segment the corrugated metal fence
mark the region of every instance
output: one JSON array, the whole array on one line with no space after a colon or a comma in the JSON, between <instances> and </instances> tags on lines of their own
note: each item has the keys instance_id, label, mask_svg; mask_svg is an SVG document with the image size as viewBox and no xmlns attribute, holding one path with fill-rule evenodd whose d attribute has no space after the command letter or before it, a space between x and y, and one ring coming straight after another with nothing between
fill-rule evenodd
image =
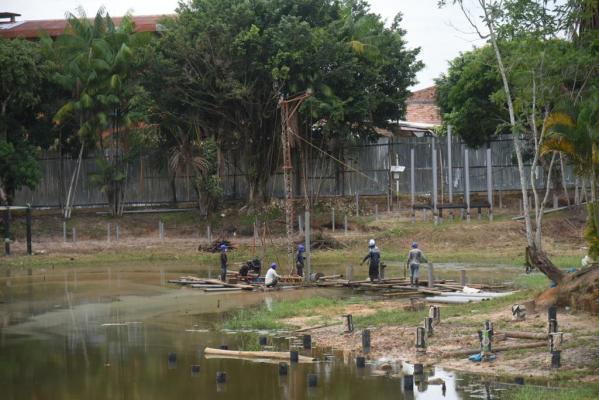
<instances>
[{"instance_id":1,"label":"corrugated metal fence","mask_svg":"<svg viewBox=\"0 0 599 400\"><path fill-rule=\"evenodd\" d=\"M407 167L398 177L400 193L410 193L410 148L415 149L415 189L418 194L432 193L432 138L397 138L393 140L381 138L375 143L345 147L342 157L344 165L315 151L309 155L307 189L310 193L322 196L349 195L386 195L389 188L389 167L398 163ZM175 191L178 202L195 201L196 197L190 178L184 177L170 178L167 171L156 168L146 156L128 165L125 200L128 204L156 204L172 202ZM60 207L64 202L71 175L77 165L75 159L60 159L56 155L47 154L41 159L42 179L36 190L24 189L17 193L15 204L29 203L35 206ZM491 142L494 190L518 190L520 186L518 170L513 158L513 144L510 136L503 136ZM227 154L222 182L226 198L242 199L248 196L244 168L238 164L239 154ZM95 187L91 185L89 177L95 170L95 158L84 159L75 196L75 206L90 206L106 204L105 196ZM487 191L486 165L486 148L469 150L470 186L472 192ZM464 145L455 139L452 143L452 169L454 193L461 193L464 189ZM436 140L438 159L439 192L447 193L448 179L447 140L440 138ZM283 183L282 170L272 174L268 184L268 193L276 197L283 197ZM296 177L294 190L297 195L303 195L304 190L303 183ZM539 173L535 183L539 187L544 187L543 174ZM567 182L574 183L574 177L569 168L566 174ZM392 180L392 191L396 189L396 181ZM356 170L368 176L364 177Z\"/></svg>"}]
</instances>

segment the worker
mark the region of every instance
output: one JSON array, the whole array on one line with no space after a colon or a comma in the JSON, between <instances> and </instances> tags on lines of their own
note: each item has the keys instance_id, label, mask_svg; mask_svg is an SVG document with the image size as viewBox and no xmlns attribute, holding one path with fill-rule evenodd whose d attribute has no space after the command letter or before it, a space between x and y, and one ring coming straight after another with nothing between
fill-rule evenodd
<instances>
[{"instance_id":1,"label":"worker","mask_svg":"<svg viewBox=\"0 0 599 400\"><path fill-rule=\"evenodd\" d=\"M299 244L297 249L296 262L296 269L297 273L299 276L303 276L304 263L305 259L304 255L303 255L305 251L305 248L303 244Z\"/></svg>"},{"instance_id":2,"label":"worker","mask_svg":"<svg viewBox=\"0 0 599 400\"><path fill-rule=\"evenodd\" d=\"M221 244L219 248L221 252L220 256L221 270L221 281L226 282L227 272L227 266L228 258L226 252L227 254L227 245L225 244Z\"/></svg>"},{"instance_id":3,"label":"worker","mask_svg":"<svg viewBox=\"0 0 599 400\"><path fill-rule=\"evenodd\" d=\"M408 264L410 272L410 281L412 286L418 286L419 274L419 266L422 261L428 262L422 251L418 247L417 242L413 242L411 247L412 247L408 254L407 264Z\"/></svg>"},{"instance_id":4,"label":"worker","mask_svg":"<svg viewBox=\"0 0 599 400\"><path fill-rule=\"evenodd\" d=\"M265 283L266 287L272 287L276 286L280 277L280 275L278 275L276 271L277 267L277 263L272 263L269 269L266 274L265 279Z\"/></svg>"},{"instance_id":5,"label":"worker","mask_svg":"<svg viewBox=\"0 0 599 400\"><path fill-rule=\"evenodd\" d=\"M370 239L369 244L369 251L362 261L360 265L362 265L365 261L369 260L369 277L371 282L374 282L375 280L379 280L379 267L381 255L380 256L380 251L377 246L374 239Z\"/></svg>"}]
</instances>

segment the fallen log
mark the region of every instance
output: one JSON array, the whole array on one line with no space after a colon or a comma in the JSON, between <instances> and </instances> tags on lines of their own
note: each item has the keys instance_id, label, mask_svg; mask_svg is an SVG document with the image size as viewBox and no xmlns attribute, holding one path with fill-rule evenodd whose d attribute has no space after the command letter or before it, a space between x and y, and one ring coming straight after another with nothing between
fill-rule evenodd
<instances>
[{"instance_id":1,"label":"fallen log","mask_svg":"<svg viewBox=\"0 0 599 400\"><path fill-rule=\"evenodd\" d=\"M226 357L233 358L273 359L282 360L290 360L290 352L258 351L247 351L225 350L207 347L203 350L205 355ZM316 358L300 355L298 355L298 362L312 362L316 361Z\"/></svg>"},{"instance_id":2,"label":"fallen log","mask_svg":"<svg viewBox=\"0 0 599 400\"><path fill-rule=\"evenodd\" d=\"M502 334L506 336L507 338L528 339L532 339L541 340L549 338L547 333L532 332L518 331L500 331L502 332L497 332L497 334Z\"/></svg>"},{"instance_id":3,"label":"fallen log","mask_svg":"<svg viewBox=\"0 0 599 400\"><path fill-rule=\"evenodd\" d=\"M514 350L543 347L547 346L547 341L539 341L537 342L533 342L513 344L497 346L493 346L491 351L496 352ZM466 356L477 354L481 352L480 348L471 348L473 349L459 350L455 350L443 352L442 357L444 358L448 358Z\"/></svg>"}]
</instances>

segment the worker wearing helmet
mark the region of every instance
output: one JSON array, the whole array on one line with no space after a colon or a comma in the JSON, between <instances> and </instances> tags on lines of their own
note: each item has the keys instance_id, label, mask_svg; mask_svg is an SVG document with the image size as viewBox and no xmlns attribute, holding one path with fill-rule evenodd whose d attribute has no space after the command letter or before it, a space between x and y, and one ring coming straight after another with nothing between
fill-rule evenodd
<instances>
[{"instance_id":1,"label":"worker wearing helmet","mask_svg":"<svg viewBox=\"0 0 599 400\"><path fill-rule=\"evenodd\" d=\"M273 262L270 267L266 274L265 279L265 283L266 287L272 287L276 286L280 277L280 275L278 275L276 271L277 267L277 264Z\"/></svg>"},{"instance_id":2,"label":"worker wearing helmet","mask_svg":"<svg viewBox=\"0 0 599 400\"><path fill-rule=\"evenodd\" d=\"M304 255L305 249L304 245L300 244L297 249L296 262L296 269L297 273L299 276L303 276L304 263L305 259Z\"/></svg>"},{"instance_id":3,"label":"worker wearing helmet","mask_svg":"<svg viewBox=\"0 0 599 400\"><path fill-rule=\"evenodd\" d=\"M408 254L407 264L408 264L410 271L410 279L411 285L418 286L419 274L419 267L422 261L428 262L422 251L418 247L417 242L413 242L411 247L412 247Z\"/></svg>"},{"instance_id":4,"label":"worker wearing helmet","mask_svg":"<svg viewBox=\"0 0 599 400\"><path fill-rule=\"evenodd\" d=\"M381 257L380 252L376 244L374 239L370 239L369 244L369 251L362 261L361 265L368 260L369 262L369 277L371 282L374 282L375 280L379 280L379 266Z\"/></svg>"},{"instance_id":5,"label":"worker wearing helmet","mask_svg":"<svg viewBox=\"0 0 599 400\"><path fill-rule=\"evenodd\" d=\"M222 243L219 247L220 251L221 251L220 255L221 271L221 281L226 282L227 272L227 268L228 258L226 252L227 254L227 245Z\"/></svg>"}]
</instances>

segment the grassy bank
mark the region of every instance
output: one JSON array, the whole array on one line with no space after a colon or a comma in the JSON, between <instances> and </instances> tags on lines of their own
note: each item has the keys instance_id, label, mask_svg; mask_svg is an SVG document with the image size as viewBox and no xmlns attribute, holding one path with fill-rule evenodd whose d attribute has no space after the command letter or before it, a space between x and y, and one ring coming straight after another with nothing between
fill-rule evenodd
<instances>
[{"instance_id":1,"label":"grassy bank","mask_svg":"<svg viewBox=\"0 0 599 400\"><path fill-rule=\"evenodd\" d=\"M427 313L427 311L406 311L398 307L393 309L381 308L381 302L362 297L354 297L335 299L320 297L313 297L297 301L289 301L285 300L274 302L270 308L264 305L255 310L249 309L240 310L230 315L223 327L229 329L237 330L244 329L276 329L289 328L284 320L293 317L310 317L319 316L324 324L327 318L334 315L339 316L345 306L352 304L360 304L366 306L372 310L371 314L358 316L354 316L354 323L357 328L374 327L392 325L414 325L419 324ZM518 302L529 299L534 295L547 286L547 278L539 273L521 277L514 282L515 288L519 291L508 296L483 302L455 305L450 305L443 307L443 318L456 317L462 315L484 315Z\"/></svg>"}]
</instances>

